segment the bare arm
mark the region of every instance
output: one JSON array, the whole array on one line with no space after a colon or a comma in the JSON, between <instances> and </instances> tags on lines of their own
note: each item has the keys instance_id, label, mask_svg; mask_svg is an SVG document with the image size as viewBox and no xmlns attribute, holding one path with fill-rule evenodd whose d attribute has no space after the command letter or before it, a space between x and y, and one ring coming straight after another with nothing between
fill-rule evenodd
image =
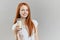
<instances>
[{"instance_id":1,"label":"bare arm","mask_svg":"<svg viewBox=\"0 0 60 40\"><path fill-rule=\"evenodd\" d=\"M18 26L16 26L16 27L13 31L15 38L17 40L19 39L20 40L19 36L19 32L18 31L20 30Z\"/></svg>"},{"instance_id":2,"label":"bare arm","mask_svg":"<svg viewBox=\"0 0 60 40\"><path fill-rule=\"evenodd\" d=\"M38 28L36 28L35 39L35 40L39 40L38 33Z\"/></svg>"}]
</instances>

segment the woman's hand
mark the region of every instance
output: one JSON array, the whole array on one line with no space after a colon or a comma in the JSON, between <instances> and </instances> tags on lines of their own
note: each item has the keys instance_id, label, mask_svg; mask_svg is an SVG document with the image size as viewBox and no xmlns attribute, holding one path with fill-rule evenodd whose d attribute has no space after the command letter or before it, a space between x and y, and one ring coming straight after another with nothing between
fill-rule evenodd
<instances>
[{"instance_id":1,"label":"woman's hand","mask_svg":"<svg viewBox=\"0 0 60 40\"><path fill-rule=\"evenodd\" d=\"M20 29L18 24L15 29L17 31L21 30Z\"/></svg>"}]
</instances>

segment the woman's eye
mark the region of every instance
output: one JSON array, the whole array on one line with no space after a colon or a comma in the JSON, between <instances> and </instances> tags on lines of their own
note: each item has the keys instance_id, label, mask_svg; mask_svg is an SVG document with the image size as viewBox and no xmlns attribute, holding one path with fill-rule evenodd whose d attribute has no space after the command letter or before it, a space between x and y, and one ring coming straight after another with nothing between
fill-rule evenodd
<instances>
[{"instance_id":1,"label":"woman's eye","mask_svg":"<svg viewBox=\"0 0 60 40\"><path fill-rule=\"evenodd\" d=\"M21 11L28 11L28 9L24 10L26 9L22 9Z\"/></svg>"},{"instance_id":2,"label":"woman's eye","mask_svg":"<svg viewBox=\"0 0 60 40\"><path fill-rule=\"evenodd\" d=\"M20 10L23 11L24 11L24 9Z\"/></svg>"},{"instance_id":3,"label":"woman's eye","mask_svg":"<svg viewBox=\"0 0 60 40\"><path fill-rule=\"evenodd\" d=\"M29 9L25 10L28 11L28 10Z\"/></svg>"}]
</instances>

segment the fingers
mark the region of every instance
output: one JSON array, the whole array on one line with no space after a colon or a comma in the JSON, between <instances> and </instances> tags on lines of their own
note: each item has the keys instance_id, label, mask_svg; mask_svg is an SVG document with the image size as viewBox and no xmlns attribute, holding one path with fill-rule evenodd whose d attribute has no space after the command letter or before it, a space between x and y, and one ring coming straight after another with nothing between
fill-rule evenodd
<instances>
[{"instance_id":1,"label":"fingers","mask_svg":"<svg viewBox=\"0 0 60 40\"><path fill-rule=\"evenodd\" d=\"M23 29L18 26L16 26L16 30L19 31Z\"/></svg>"}]
</instances>

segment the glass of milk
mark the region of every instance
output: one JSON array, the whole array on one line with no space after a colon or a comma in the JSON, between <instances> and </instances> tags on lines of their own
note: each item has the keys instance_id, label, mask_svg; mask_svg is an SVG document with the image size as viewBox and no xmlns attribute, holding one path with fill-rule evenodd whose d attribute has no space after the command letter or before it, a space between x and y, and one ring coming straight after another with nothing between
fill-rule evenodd
<instances>
[{"instance_id":1,"label":"glass of milk","mask_svg":"<svg viewBox=\"0 0 60 40\"><path fill-rule=\"evenodd\" d=\"M18 25L20 29L22 29L21 24L22 24L20 19L17 20L17 25Z\"/></svg>"}]
</instances>

